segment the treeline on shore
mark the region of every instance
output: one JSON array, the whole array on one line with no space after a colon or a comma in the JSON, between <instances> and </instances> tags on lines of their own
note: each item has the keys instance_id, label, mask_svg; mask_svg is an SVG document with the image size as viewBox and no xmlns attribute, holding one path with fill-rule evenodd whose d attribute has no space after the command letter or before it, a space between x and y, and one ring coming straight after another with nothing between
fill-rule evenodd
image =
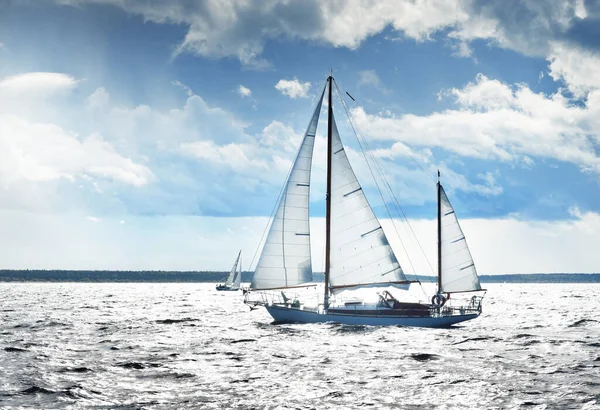
<instances>
[{"instance_id":1,"label":"treeline on shore","mask_svg":"<svg viewBox=\"0 0 600 410\"><path fill-rule=\"evenodd\" d=\"M90 271L78 270L0 270L0 282L221 282L225 281L229 272L221 271L106 271L94 270ZM600 283L600 274L559 273L551 274L520 274L480 275L481 283ZM438 278L430 276L414 276L408 275L410 280L417 279L423 282L435 282ZM242 272L242 282L251 282L253 272ZM314 281L324 281L323 273L314 273Z\"/></svg>"},{"instance_id":2,"label":"treeline on shore","mask_svg":"<svg viewBox=\"0 0 600 410\"><path fill-rule=\"evenodd\" d=\"M108 271L94 270L90 271L78 270L0 270L0 282L12 282L16 281L39 282L221 282L225 281L229 272L213 271ZM242 272L242 282L249 282L252 277L252 272Z\"/></svg>"}]
</instances>

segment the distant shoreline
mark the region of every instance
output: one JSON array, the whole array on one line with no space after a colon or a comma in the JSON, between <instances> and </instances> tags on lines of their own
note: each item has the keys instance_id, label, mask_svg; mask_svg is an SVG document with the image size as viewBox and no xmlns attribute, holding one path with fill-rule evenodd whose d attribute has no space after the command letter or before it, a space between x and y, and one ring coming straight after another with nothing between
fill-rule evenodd
<instances>
[{"instance_id":1,"label":"distant shoreline","mask_svg":"<svg viewBox=\"0 0 600 410\"><path fill-rule=\"evenodd\" d=\"M94 271L72 270L0 270L0 282L61 282L104 283L117 282L162 283L212 283L225 281L229 272L221 271ZM481 283L600 283L600 273L583 274L579 273L561 273L543 274L516 274L480 275ZM434 282L438 279L432 276L418 276L408 275L410 279L420 279L423 283ZM252 272L242 272L242 282L250 282L252 278ZM315 273L313 279L317 282L323 281L323 273Z\"/></svg>"}]
</instances>

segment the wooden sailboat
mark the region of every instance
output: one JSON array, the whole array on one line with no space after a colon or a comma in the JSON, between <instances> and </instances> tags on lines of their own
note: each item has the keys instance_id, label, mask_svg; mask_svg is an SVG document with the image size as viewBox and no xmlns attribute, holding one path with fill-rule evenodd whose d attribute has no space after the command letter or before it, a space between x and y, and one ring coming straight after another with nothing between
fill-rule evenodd
<instances>
[{"instance_id":1,"label":"wooden sailboat","mask_svg":"<svg viewBox=\"0 0 600 410\"><path fill-rule=\"evenodd\" d=\"M240 289L242 269L241 268L242 264L241 263L241 249L232 268L225 283L224 284L220 284L216 286L216 290L221 291L236 291Z\"/></svg>"},{"instance_id":2,"label":"wooden sailboat","mask_svg":"<svg viewBox=\"0 0 600 410\"><path fill-rule=\"evenodd\" d=\"M482 291L476 269L455 213L438 178L438 288L430 303L401 301L392 294L394 288L404 289L414 282L407 279L357 179L348 159L333 116L332 93L334 78L329 76L305 135L285 185L250 286L245 295L245 303L251 306L263 305L276 322L295 322L306 323L329 322L364 325L392 325L434 327L445 327L478 317L481 312L481 297L475 296L462 306L446 303L452 293ZM290 292L312 286L312 269L310 248L309 195L314 140L323 98L327 87L328 91L327 173L325 267L325 281L322 301L310 304L298 297L289 297ZM343 294L366 289L378 290L376 302L343 298Z\"/></svg>"}]
</instances>

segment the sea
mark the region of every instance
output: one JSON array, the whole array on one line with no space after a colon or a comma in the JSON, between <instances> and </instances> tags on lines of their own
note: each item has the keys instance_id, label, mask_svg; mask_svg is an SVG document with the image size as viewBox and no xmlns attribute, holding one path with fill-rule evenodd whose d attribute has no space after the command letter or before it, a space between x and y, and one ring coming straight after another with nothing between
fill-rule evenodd
<instances>
[{"instance_id":1,"label":"sea","mask_svg":"<svg viewBox=\"0 0 600 410\"><path fill-rule=\"evenodd\" d=\"M600 284L488 284L481 317L450 329L354 326L331 324L274 324L263 307L252 311L243 304L242 292L216 292L213 284L83 283L0 283L0 408L67 409L517 409L600 409Z\"/></svg>"}]
</instances>

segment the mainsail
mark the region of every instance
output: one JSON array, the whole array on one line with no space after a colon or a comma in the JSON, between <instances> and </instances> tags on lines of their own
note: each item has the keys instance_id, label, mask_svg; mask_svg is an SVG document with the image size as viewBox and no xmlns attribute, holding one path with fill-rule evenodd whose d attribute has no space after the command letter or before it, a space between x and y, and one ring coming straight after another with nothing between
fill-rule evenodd
<instances>
[{"instance_id":1,"label":"mainsail","mask_svg":"<svg viewBox=\"0 0 600 410\"><path fill-rule=\"evenodd\" d=\"M251 289L263 289L289 287L312 281L312 270L310 244L309 199L311 169L315 136L323 98L322 94L312 117L282 194L251 283Z\"/></svg>"},{"instance_id":2,"label":"mainsail","mask_svg":"<svg viewBox=\"0 0 600 410\"><path fill-rule=\"evenodd\" d=\"M239 260L241 255L241 251L240 251L232 268L225 283L225 286L230 287L231 287L234 282L234 279L236 279L237 268ZM239 288L239 284L238 282L238 286Z\"/></svg>"},{"instance_id":3,"label":"mainsail","mask_svg":"<svg viewBox=\"0 0 600 410\"><path fill-rule=\"evenodd\" d=\"M475 291L482 290L474 263L464 235L460 226L453 208L441 184L439 185L440 195L440 233L441 253L440 292L446 293Z\"/></svg>"},{"instance_id":4,"label":"mainsail","mask_svg":"<svg viewBox=\"0 0 600 410\"><path fill-rule=\"evenodd\" d=\"M380 224L367 200L351 166L339 135L335 121L332 114L331 191L331 234L329 283L332 292L340 291L347 288L395 286L408 282L399 264Z\"/></svg>"}]
</instances>

